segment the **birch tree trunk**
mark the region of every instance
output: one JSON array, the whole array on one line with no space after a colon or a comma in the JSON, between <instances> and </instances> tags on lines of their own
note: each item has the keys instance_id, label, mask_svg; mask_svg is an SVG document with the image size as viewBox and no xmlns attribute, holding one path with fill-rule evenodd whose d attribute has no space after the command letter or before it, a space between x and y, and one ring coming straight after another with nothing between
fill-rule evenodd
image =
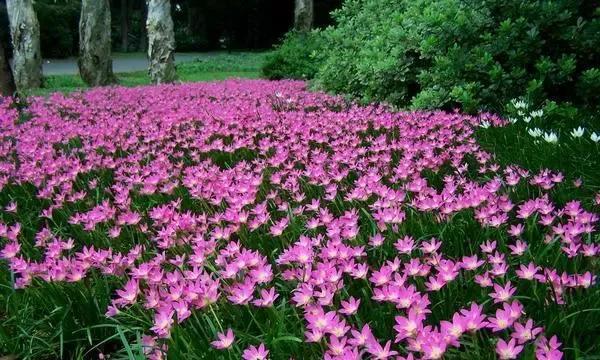
<instances>
[{"instance_id":1,"label":"birch tree trunk","mask_svg":"<svg viewBox=\"0 0 600 360\"><path fill-rule=\"evenodd\" d=\"M175 41L173 23L171 15L171 7L170 0L148 0L148 10L146 23L148 40L149 74L150 78L153 83L167 83L175 81L177 77L174 57Z\"/></svg>"},{"instance_id":2,"label":"birch tree trunk","mask_svg":"<svg viewBox=\"0 0 600 360\"><path fill-rule=\"evenodd\" d=\"M313 0L295 0L294 22L294 26L295 30L302 32L307 32L311 30L313 22Z\"/></svg>"},{"instance_id":3,"label":"birch tree trunk","mask_svg":"<svg viewBox=\"0 0 600 360\"><path fill-rule=\"evenodd\" d=\"M79 57L78 63L80 75L84 82L91 86L99 86L113 83L115 80L112 69L111 48L111 18L109 0L82 0L79 28L79 36L80 40Z\"/></svg>"},{"instance_id":4,"label":"birch tree trunk","mask_svg":"<svg viewBox=\"0 0 600 360\"><path fill-rule=\"evenodd\" d=\"M10 96L14 94L15 90L15 86L14 81L10 67L9 60L6 56L4 45L0 43L0 95L5 96Z\"/></svg>"},{"instance_id":5,"label":"birch tree trunk","mask_svg":"<svg viewBox=\"0 0 600 360\"><path fill-rule=\"evenodd\" d=\"M40 32L39 23L33 5L33 0L7 0L7 11L10 24L11 38L13 45L13 73L16 86L19 91L27 89L36 88L40 87L42 83L42 61L40 45Z\"/></svg>"}]
</instances>

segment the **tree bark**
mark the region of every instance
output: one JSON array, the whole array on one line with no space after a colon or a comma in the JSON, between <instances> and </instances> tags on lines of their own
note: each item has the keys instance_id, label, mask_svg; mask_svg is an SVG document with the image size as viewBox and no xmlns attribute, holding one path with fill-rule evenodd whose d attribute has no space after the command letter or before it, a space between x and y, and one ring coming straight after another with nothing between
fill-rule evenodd
<instances>
[{"instance_id":1,"label":"tree bark","mask_svg":"<svg viewBox=\"0 0 600 360\"><path fill-rule=\"evenodd\" d=\"M12 96L15 92L16 89L8 58L6 56L6 52L4 46L4 44L0 44L0 95L5 96Z\"/></svg>"},{"instance_id":2,"label":"tree bark","mask_svg":"<svg viewBox=\"0 0 600 360\"><path fill-rule=\"evenodd\" d=\"M123 52L128 52L128 46L129 24L129 11L128 0L121 0L121 12L120 16L121 28L121 48Z\"/></svg>"},{"instance_id":3,"label":"tree bark","mask_svg":"<svg viewBox=\"0 0 600 360\"><path fill-rule=\"evenodd\" d=\"M7 11L10 23L11 37L13 45L13 73L16 86L19 91L40 87L42 83L42 61L40 45L40 32L39 23L33 5L33 0L7 0Z\"/></svg>"},{"instance_id":4,"label":"tree bark","mask_svg":"<svg viewBox=\"0 0 600 360\"><path fill-rule=\"evenodd\" d=\"M171 7L170 0L148 0L148 12L146 24L147 25L148 43L149 71L150 80L154 83L167 83L175 81L177 77L174 59L175 41L173 23L171 15Z\"/></svg>"},{"instance_id":5,"label":"tree bark","mask_svg":"<svg viewBox=\"0 0 600 360\"><path fill-rule=\"evenodd\" d=\"M302 32L307 32L311 30L313 23L314 12L313 8L313 0L295 0L294 21L294 26L295 30Z\"/></svg>"},{"instance_id":6,"label":"tree bark","mask_svg":"<svg viewBox=\"0 0 600 360\"><path fill-rule=\"evenodd\" d=\"M108 0L82 0L79 28L80 46L78 65L81 77L89 86L100 86L114 83L115 79L112 69L111 48L111 23L110 6Z\"/></svg>"}]
</instances>

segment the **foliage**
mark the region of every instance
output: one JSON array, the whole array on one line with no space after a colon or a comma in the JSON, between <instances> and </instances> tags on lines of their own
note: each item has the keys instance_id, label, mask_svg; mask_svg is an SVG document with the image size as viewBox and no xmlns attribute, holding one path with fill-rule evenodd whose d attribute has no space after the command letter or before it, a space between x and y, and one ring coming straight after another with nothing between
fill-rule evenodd
<instances>
[{"instance_id":1,"label":"foliage","mask_svg":"<svg viewBox=\"0 0 600 360\"><path fill-rule=\"evenodd\" d=\"M297 79L310 79L314 77L322 60L321 55L325 43L319 31L315 30L308 33L291 32L286 35L280 45L267 57L262 69L262 73L265 77L273 80L286 78Z\"/></svg>"},{"instance_id":2,"label":"foliage","mask_svg":"<svg viewBox=\"0 0 600 360\"><path fill-rule=\"evenodd\" d=\"M499 111L515 96L524 96L531 103L541 103L547 98L560 104L569 103L579 108L585 107L590 111L598 111L600 48L600 10L591 2L580 0L539 1L465 0L346 0L341 9L332 12L336 24L319 33L325 46L320 49L319 70L315 76L315 82L326 90L348 94L365 101L384 101L405 107L450 109L459 107L470 113L481 109ZM280 51L288 63L305 58L305 54ZM280 76L296 76L290 69L280 65Z\"/></svg>"}]
</instances>

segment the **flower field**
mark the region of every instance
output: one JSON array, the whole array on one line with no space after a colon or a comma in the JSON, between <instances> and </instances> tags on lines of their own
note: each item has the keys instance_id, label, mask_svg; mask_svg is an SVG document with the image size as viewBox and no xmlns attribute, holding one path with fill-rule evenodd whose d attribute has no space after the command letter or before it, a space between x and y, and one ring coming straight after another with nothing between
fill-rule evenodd
<instances>
[{"instance_id":1,"label":"flower field","mask_svg":"<svg viewBox=\"0 0 600 360\"><path fill-rule=\"evenodd\" d=\"M498 162L492 152L482 149L474 135L482 126L503 127L509 123L489 113L476 116L442 112L394 112L382 106L358 106L339 97L306 91L303 81L230 80L223 82L128 88L99 88L80 93L30 98L28 105L2 99L0 115L0 351L26 358L195 359L527 359L596 358L600 351L600 292L596 276L599 265L598 209L600 196L570 196L576 178L555 169L534 170Z\"/></svg>"}]
</instances>

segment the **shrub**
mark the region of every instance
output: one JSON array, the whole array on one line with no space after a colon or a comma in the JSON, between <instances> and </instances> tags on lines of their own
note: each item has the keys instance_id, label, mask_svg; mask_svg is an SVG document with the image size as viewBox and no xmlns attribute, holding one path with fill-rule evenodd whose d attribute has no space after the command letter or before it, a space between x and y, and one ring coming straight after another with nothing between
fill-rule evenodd
<instances>
[{"instance_id":1,"label":"shrub","mask_svg":"<svg viewBox=\"0 0 600 360\"><path fill-rule=\"evenodd\" d=\"M406 6L403 1L392 0L366 1L348 0L341 9L332 13L337 25L326 30L323 35L327 44L322 65L317 75L317 84L325 89L348 94L366 101L383 100L393 103L402 103L402 99L407 98L413 86L415 77L414 71L415 67L411 52L407 51L405 35L396 25L401 23Z\"/></svg>"},{"instance_id":2,"label":"shrub","mask_svg":"<svg viewBox=\"0 0 600 360\"><path fill-rule=\"evenodd\" d=\"M322 36L318 30L308 33L303 33L291 32L286 35L282 42L273 53L268 55L262 68L262 72L264 76L272 80L285 78L300 79L310 79L314 77L318 69L321 59L323 43Z\"/></svg>"},{"instance_id":3,"label":"shrub","mask_svg":"<svg viewBox=\"0 0 600 360\"><path fill-rule=\"evenodd\" d=\"M423 93L435 91L439 102L447 106L461 105L466 111L474 111L479 108L498 110L516 94L522 94L533 103L538 103L547 98L559 101L581 102L574 91L583 71L599 63L598 39L587 32L592 28L597 28L600 23L597 14L591 15L585 11L584 1L515 1L509 2L494 0L472 2L463 0L444 0L426 3L421 1L412 4L404 19L412 18L414 26L409 30L412 39L416 39L410 46L416 48L421 57L427 61L427 65L420 70L418 78L420 90L410 101L413 106L418 105ZM595 48L588 46L595 42Z\"/></svg>"},{"instance_id":4,"label":"shrub","mask_svg":"<svg viewBox=\"0 0 600 360\"><path fill-rule=\"evenodd\" d=\"M321 42L325 44L316 60L321 58L314 81L324 89L349 94L365 101L384 101L398 105L416 108L461 108L469 113L480 109L499 111L514 97L523 96L533 103L541 103L545 99L570 103L575 106L598 109L600 48L600 11L587 1L561 0L556 1L450 0L346 0L342 8L333 12L335 25L319 33ZM297 58L305 58L304 52L294 53L279 51L280 61L294 63ZM280 65L279 70L285 75L285 69Z\"/></svg>"}]
</instances>

